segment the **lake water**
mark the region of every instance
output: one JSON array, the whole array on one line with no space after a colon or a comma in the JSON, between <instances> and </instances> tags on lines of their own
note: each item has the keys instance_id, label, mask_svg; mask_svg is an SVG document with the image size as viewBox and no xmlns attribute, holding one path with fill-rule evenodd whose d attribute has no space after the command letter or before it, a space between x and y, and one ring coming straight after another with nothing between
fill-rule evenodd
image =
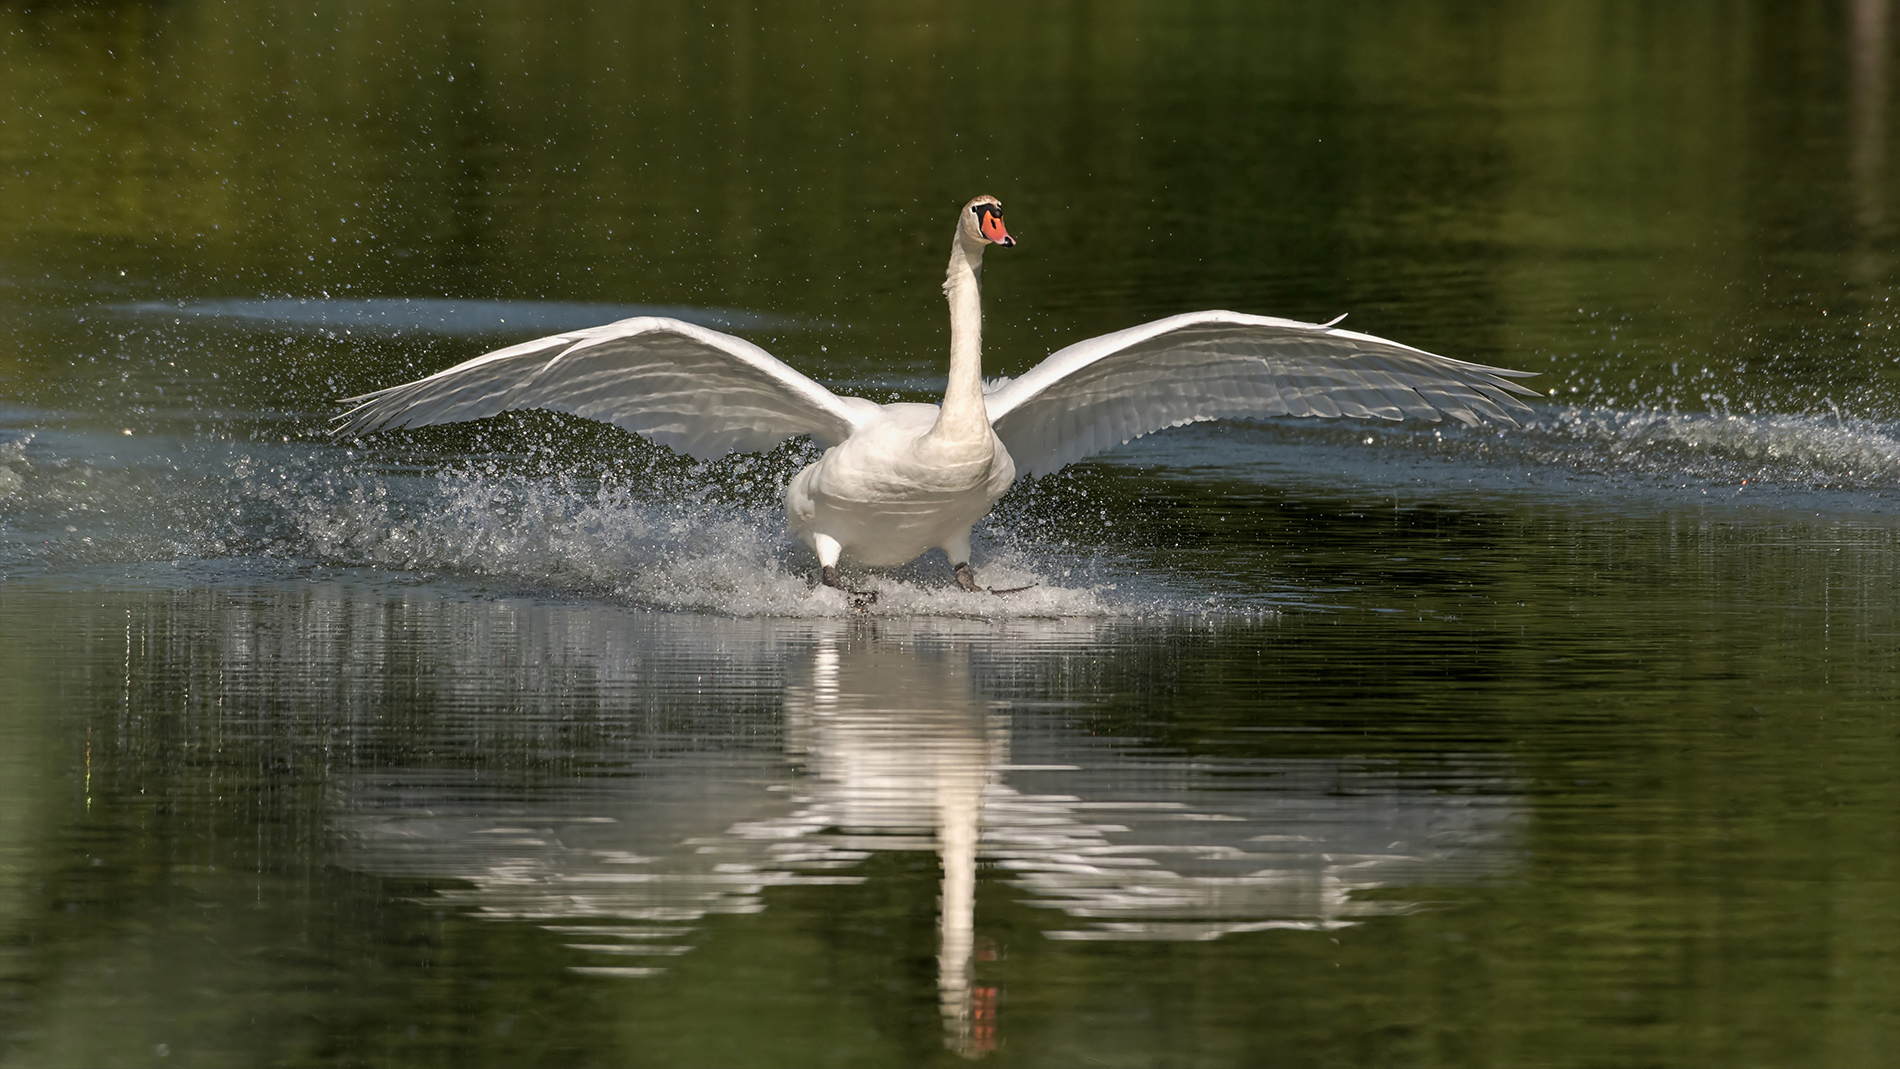
<instances>
[{"instance_id":1,"label":"lake water","mask_svg":"<svg viewBox=\"0 0 1900 1069\"><path fill-rule=\"evenodd\" d=\"M1877 1065L1900 1039L1900 356L1896 355L1895 17L1885 0L1841 4L347 5L0 6L0 853L0 1062L11 1065ZM1008 599L955 591L942 556L854 577L882 595L867 613L812 585L813 557L787 536L777 497L809 445L700 466L612 428L538 414L347 441L326 434L336 401L544 333L652 311L743 334L833 387L877 399L933 400L943 381L948 325L939 285L956 207L980 191L1001 197L1019 246L988 257L986 368L1015 375L1068 342L1182 311L1221 307L1347 325L1450 355L1539 372L1536 411L1521 427L1279 419L1158 433L1013 491L978 531L975 562L986 583L1036 586Z\"/></svg>"}]
</instances>

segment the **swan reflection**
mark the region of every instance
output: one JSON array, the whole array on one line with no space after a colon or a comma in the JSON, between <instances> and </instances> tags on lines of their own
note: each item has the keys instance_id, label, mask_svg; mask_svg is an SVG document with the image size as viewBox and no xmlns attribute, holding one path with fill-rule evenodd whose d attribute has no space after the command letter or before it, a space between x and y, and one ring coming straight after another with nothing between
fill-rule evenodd
<instances>
[{"instance_id":1,"label":"swan reflection","mask_svg":"<svg viewBox=\"0 0 1900 1069\"><path fill-rule=\"evenodd\" d=\"M1007 759L1008 721L992 718L972 694L967 647L954 646L927 657L911 646L861 633L854 636L823 635L814 649L808 678L787 687L788 748L806 758L809 780L819 786L796 814L734 830L800 844L782 857L792 863L833 862L835 853L859 857L870 849L924 849L938 852L941 869L938 975L940 1005L953 1048L983 1050L994 1044L993 1030L978 1031L978 1018L993 1019L994 992L973 987L977 866L986 791Z\"/></svg>"},{"instance_id":2,"label":"swan reflection","mask_svg":"<svg viewBox=\"0 0 1900 1069\"><path fill-rule=\"evenodd\" d=\"M766 642L759 657L792 659L784 684L782 749L661 752L558 791L526 792L459 773L356 781L349 790L357 865L384 873L460 879L444 897L495 917L538 921L593 960L577 969L600 976L651 977L694 946L695 929L711 914L763 911L768 887L862 883L855 869L875 851L933 852L941 865L937 974L947 1044L977 1054L995 1043L995 991L979 980L978 865L1051 914L1046 937L1063 940L1203 940L1260 929L1330 930L1415 907L1361 894L1378 887L1467 883L1511 864L1518 814L1508 783L1488 760L1444 758L1427 775L1369 761L1302 759L1221 761L1141 750L1129 740L1094 736L1047 711L985 697L984 674L1025 646L1100 649L1094 624L1014 624L1001 636L990 625L869 621L805 626L792 647Z\"/></svg>"}]
</instances>

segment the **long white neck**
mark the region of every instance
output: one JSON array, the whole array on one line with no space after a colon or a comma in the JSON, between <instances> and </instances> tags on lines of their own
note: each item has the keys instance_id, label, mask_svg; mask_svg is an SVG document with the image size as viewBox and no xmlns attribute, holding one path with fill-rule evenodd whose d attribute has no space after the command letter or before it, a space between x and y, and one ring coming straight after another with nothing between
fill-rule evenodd
<instances>
[{"instance_id":1,"label":"long white neck","mask_svg":"<svg viewBox=\"0 0 1900 1069\"><path fill-rule=\"evenodd\" d=\"M988 440L989 422L983 398L981 359L981 310L979 276L982 254L981 244L967 243L960 233L953 246L944 287L951 315L951 350L948 383L938 420L929 434L935 438L961 441Z\"/></svg>"}]
</instances>

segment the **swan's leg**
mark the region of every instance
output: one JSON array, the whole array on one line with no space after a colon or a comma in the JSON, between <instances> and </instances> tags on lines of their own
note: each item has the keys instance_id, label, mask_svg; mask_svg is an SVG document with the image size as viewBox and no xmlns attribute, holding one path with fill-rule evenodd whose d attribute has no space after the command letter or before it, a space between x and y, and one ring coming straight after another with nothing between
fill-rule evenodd
<instances>
[{"instance_id":1,"label":"swan's leg","mask_svg":"<svg viewBox=\"0 0 1900 1069\"><path fill-rule=\"evenodd\" d=\"M827 535L811 531L811 543L819 557L825 585L840 586L835 580L837 574L836 565L841 556L842 546L837 540Z\"/></svg>"},{"instance_id":2,"label":"swan's leg","mask_svg":"<svg viewBox=\"0 0 1900 1069\"><path fill-rule=\"evenodd\" d=\"M1016 593L1028 589L1035 584L1001 590L981 587L975 580L973 568L968 562L970 554L969 534L967 530L961 536L949 540L942 547L953 562L956 582L961 589L972 592L980 592L986 589L991 593L998 595Z\"/></svg>"},{"instance_id":3,"label":"swan's leg","mask_svg":"<svg viewBox=\"0 0 1900 1069\"><path fill-rule=\"evenodd\" d=\"M836 566L842 551L841 544L835 539L822 533L812 532L811 540L814 548L819 556L821 567L821 582L825 585L848 591L841 580Z\"/></svg>"},{"instance_id":4,"label":"swan's leg","mask_svg":"<svg viewBox=\"0 0 1900 1069\"><path fill-rule=\"evenodd\" d=\"M975 582L973 570L967 562L956 563L954 574L958 586L964 590L972 592L979 592L982 588Z\"/></svg>"},{"instance_id":5,"label":"swan's leg","mask_svg":"<svg viewBox=\"0 0 1900 1069\"><path fill-rule=\"evenodd\" d=\"M982 590L974 578L974 573L969 563L971 551L969 530L966 530L946 540L941 546L952 564L955 578L958 586L965 591L976 592Z\"/></svg>"},{"instance_id":6,"label":"swan's leg","mask_svg":"<svg viewBox=\"0 0 1900 1069\"><path fill-rule=\"evenodd\" d=\"M812 532L812 543L820 558L822 584L844 591L850 596L855 607L861 608L876 601L876 592L854 590L844 584L836 566L841 554L841 545L835 539L820 533Z\"/></svg>"}]
</instances>

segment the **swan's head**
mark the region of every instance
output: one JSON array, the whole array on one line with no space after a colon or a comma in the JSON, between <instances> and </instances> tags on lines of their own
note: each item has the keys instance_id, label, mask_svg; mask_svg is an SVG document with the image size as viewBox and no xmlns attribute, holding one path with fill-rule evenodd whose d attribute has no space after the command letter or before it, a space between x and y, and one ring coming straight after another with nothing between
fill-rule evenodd
<instances>
[{"instance_id":1,"label":"swan's head","mask_svg":"<svg viewBox=\"0 0 1900 1069\"><path fill-rule=\"evenodd\" d=\"M1004 224L1002 206L994 196L984 195L975 198L966 205L961 216L960 233L964 240L972 246L980 248L984 244L994 244L1006 247L1014 246L1016 242L1008 233Z\"/></svg>"}]
</instances>

